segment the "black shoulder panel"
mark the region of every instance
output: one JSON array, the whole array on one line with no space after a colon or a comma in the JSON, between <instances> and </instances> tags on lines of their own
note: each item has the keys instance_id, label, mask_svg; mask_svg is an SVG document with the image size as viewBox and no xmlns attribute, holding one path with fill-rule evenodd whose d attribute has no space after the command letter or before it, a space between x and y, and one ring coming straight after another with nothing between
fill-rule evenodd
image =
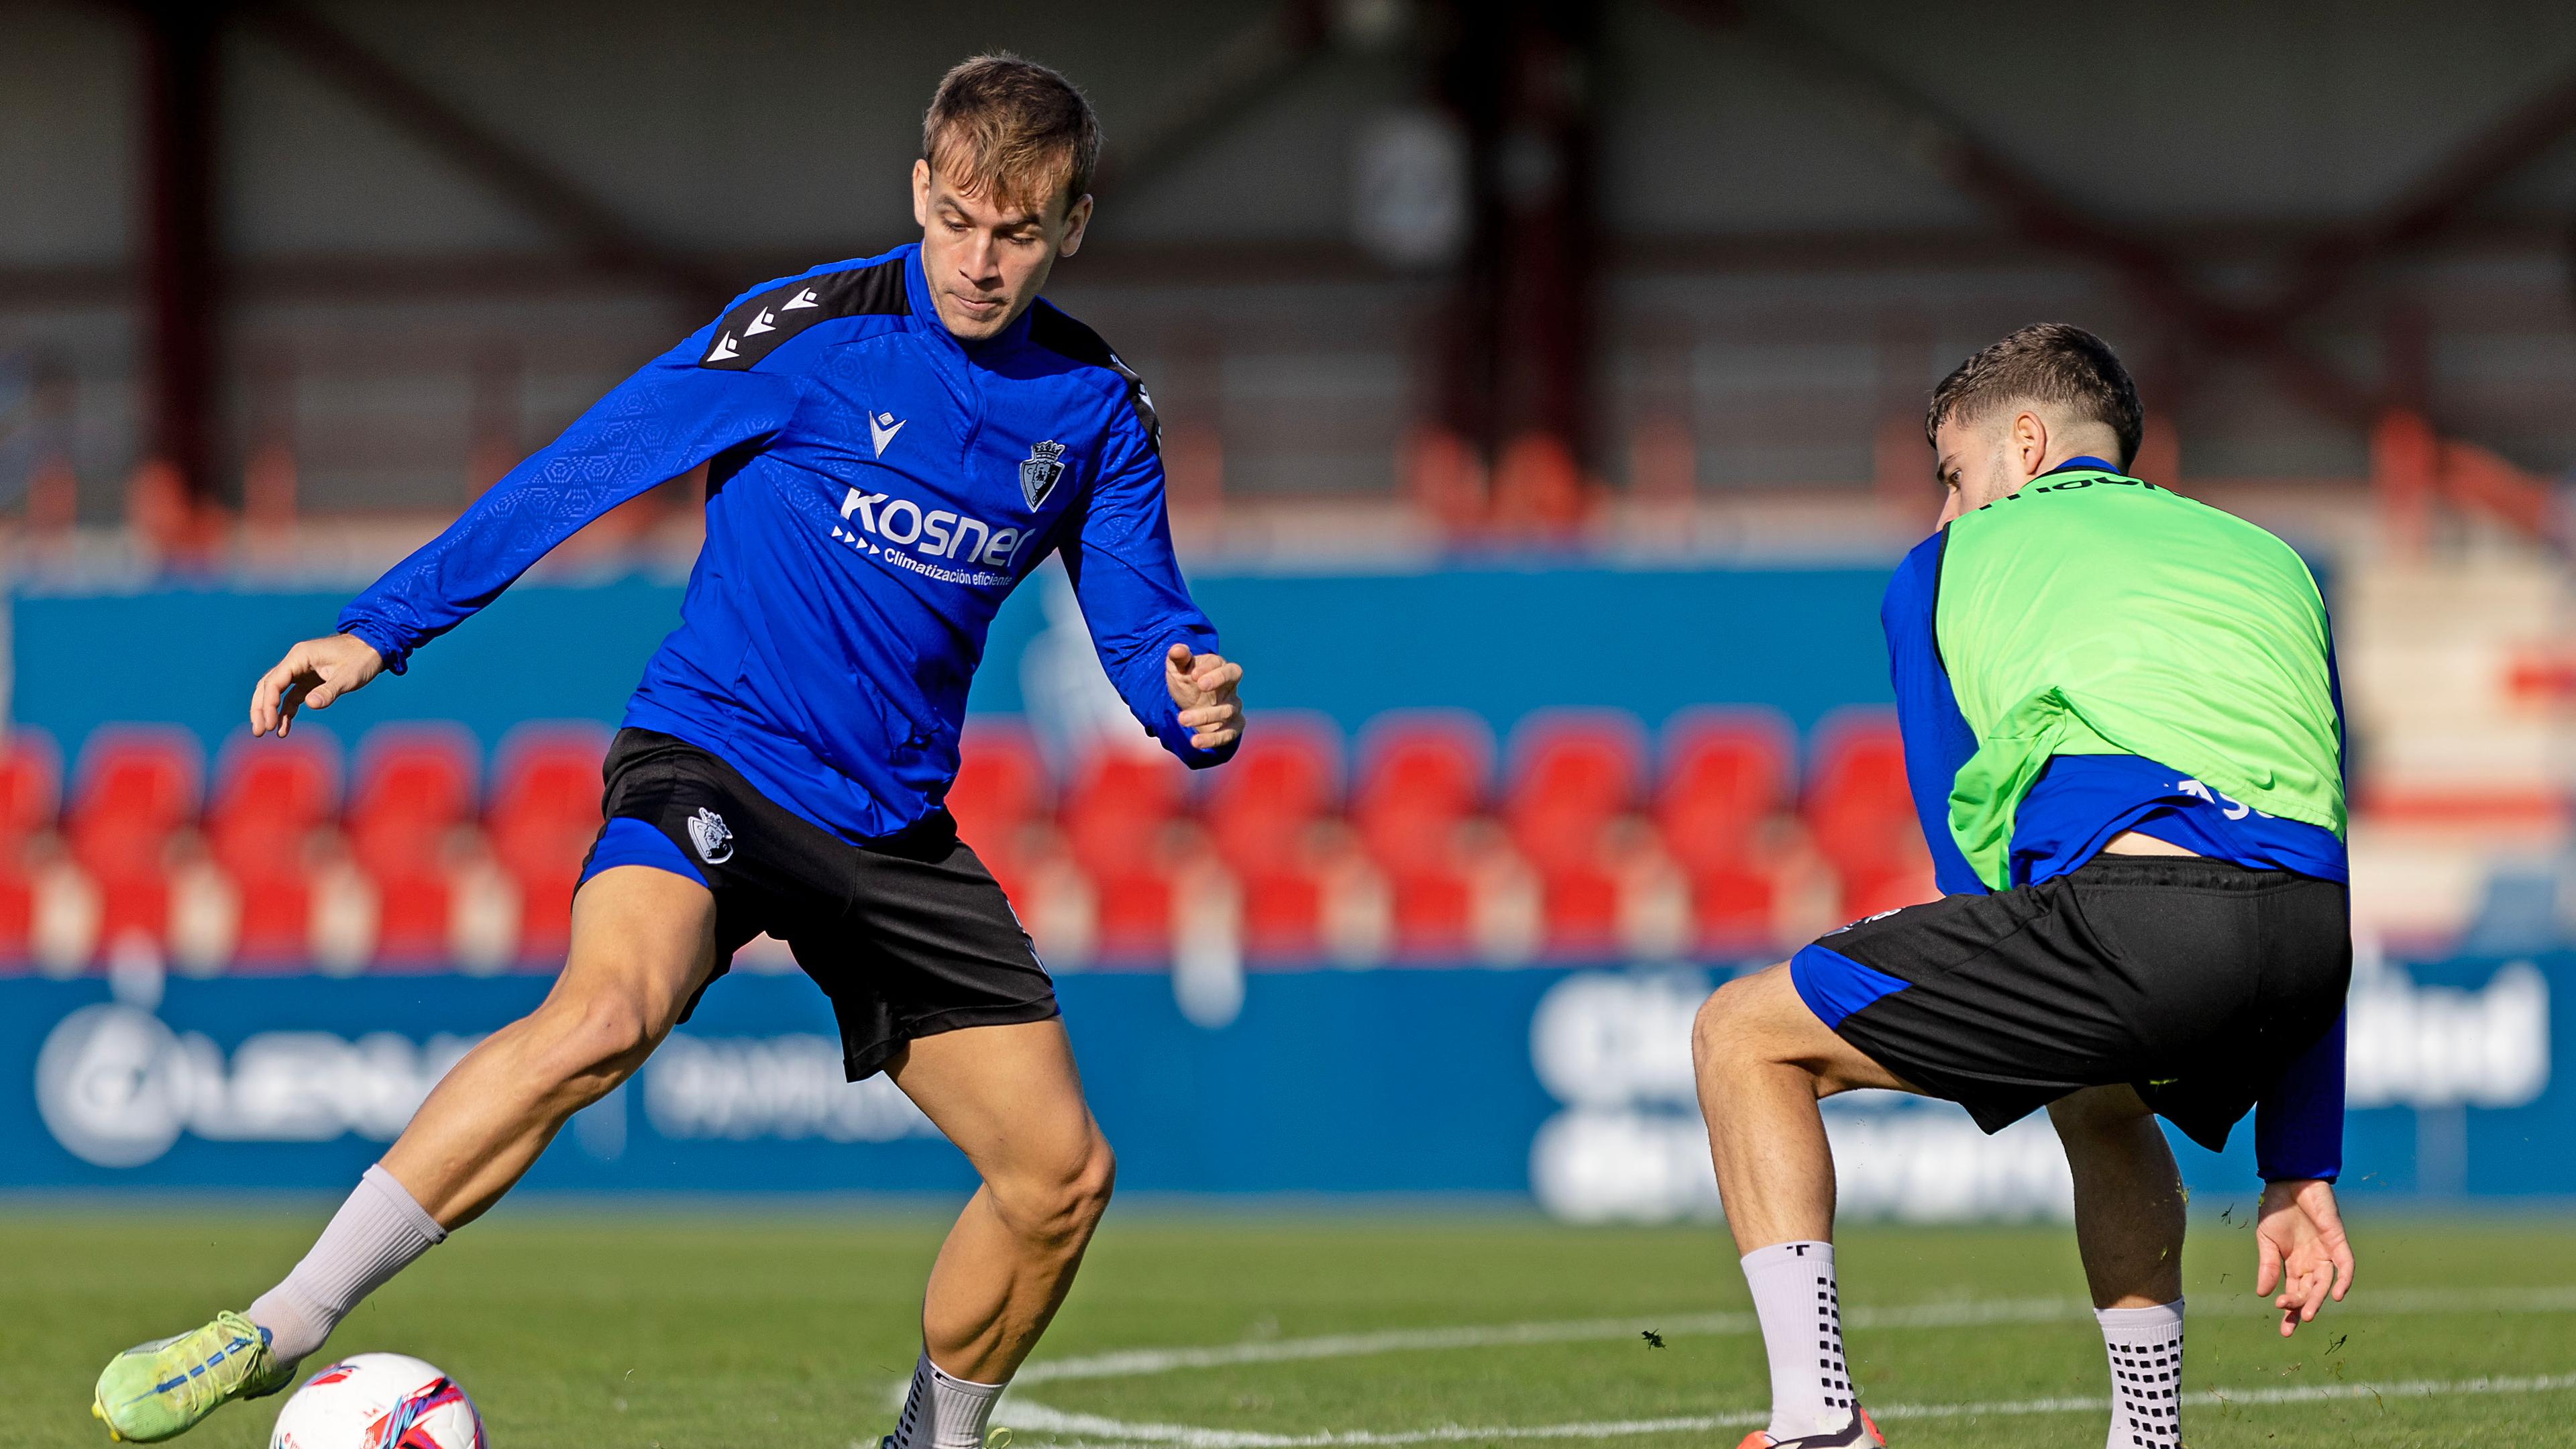
<instances>
[{"instance_id":1,"label":"black shoulder panel","mask_svg":"<svg viewBox=\"0 0 2576 1449\"><path fill-rule=\"evenodd\" d=\"M904 260L899 257L871 266L851 268L786 283L752 296L733 307L718 323L714 339L700 366L726 370L749 370L785 341L823 320L870 314L903 314L909 310Z\"/></svg>"},{"instance_id":2,"label":"black shoulder panel","mask_svg":"<svg viewBox=\"0 0 2576 1449\"><path fill-rule=\"evenodd\" d=\"M1130 402L1146 434L1149 445L1159 451L1159 421L1141 376L1131 369L1094 330L1042 300L1033 306L1029 336L1031 343L1080 363L1113 371L1125 382Z\"/></svg>"}]
</instances>

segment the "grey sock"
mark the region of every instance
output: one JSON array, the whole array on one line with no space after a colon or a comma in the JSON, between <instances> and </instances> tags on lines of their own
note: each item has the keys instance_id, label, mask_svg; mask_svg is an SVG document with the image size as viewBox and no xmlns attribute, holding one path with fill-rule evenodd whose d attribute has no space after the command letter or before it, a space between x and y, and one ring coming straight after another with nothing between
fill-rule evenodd
<instances>
[{"instance_id":1,"label":"grey sock","mask_svg":"<svg viewBox=\"0 0 2576 1449\"><path fill-rule=\"evenodd\" d=\"M304 1258L285 1279L250 1305L246 1317L270 1333L270 1349L280 1363L294 1363L317 1349L340 1320L365 1297L446 1236L446 1232L381 1165L371 1166Z\"/></svg>"},{"instance_id":2,"label":"grey sock","mask_svg":"<svg viewBox=\"0 0 2576 1449\"><path fill-rule=\"evenodd\" d=\"M895 1449L982 1449L986 1424L1005 1385L976 1383L951 1376L932 1362L925 1348L920 1358L894 1438Z\"/></svg>"}]
</instances>

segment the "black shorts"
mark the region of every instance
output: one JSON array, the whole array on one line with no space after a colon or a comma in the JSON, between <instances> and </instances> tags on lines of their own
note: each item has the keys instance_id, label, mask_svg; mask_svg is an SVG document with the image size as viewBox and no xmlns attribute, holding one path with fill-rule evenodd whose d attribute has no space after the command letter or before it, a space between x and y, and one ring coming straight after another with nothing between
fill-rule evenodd
<instances>
[{"instance_id":1,"label":"black shorts","mask_svg":"<svg viewBox=\"0 0 2576 1449\"><path fill-rule=\"evenodd\" d=\"M2231 1128L2276 1081L2285 1064L2324 1034L2342 1010L2351 969L2348 892L2342 883L2198 858L2106 855L2041 884L1989 895L1958 895L1874 917L1829 934L1792 958L1792 979L1805 1002L1837 1033L1898 1077L1932 1095L1960 1102L1989 1134L2068 1093L2090 1086L2126 1083L2195 1142L2219 1151Z\"/></svg>"},{"instance_id":2,"label":"black shorts","mask_svg":"<svg viewBox=\"0 0 2576 1449\"><path fill-rule=\"evenodd\" d=\"M619 731L604 763L606 821L582 874L630 862L695 873L715 894L717 977L728 969L734 952L763 932L787 943L798 963L832 1000L850 1081L873 1075L908 1041L960 1028L1047 1020L1059 1014L1052 983L1004 894L943 809L896 835L854 846L769 800L715 755L667 735L631 728Z\"/></svg>"}]
</instances>

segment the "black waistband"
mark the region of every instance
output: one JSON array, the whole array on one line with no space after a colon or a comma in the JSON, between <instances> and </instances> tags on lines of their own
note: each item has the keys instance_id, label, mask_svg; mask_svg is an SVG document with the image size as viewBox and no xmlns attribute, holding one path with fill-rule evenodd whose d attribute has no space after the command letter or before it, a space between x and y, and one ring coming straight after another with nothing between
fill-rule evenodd
<instances>
[{"instance_id":1,"label":"black waistband","mask_svg":"<svg viewBox=\"0 0 2576 1449\"><path fill-rule=\"evenodd\" d=\"M2341 883L2286 870L2251 868L2215 858L2197 856L2129 855L2101 852L2061 879L2087 884L2183 888L2205 890L2261 891L2302 884L2343 888Z\"/></svg>"}]
</instances>

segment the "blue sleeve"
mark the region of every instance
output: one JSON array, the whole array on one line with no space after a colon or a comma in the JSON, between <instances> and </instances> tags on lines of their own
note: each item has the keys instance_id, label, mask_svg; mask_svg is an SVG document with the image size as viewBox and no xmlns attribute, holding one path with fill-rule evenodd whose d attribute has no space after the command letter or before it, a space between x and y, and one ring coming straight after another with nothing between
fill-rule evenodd
<instances>
[{"instance_id":1,"label":"blue sleeve","mask_svg":"<svg viewBox=\"0 0 2576 1449\"><path fill-rule=\"evenodd\" d=\"M2330 1029L2289 1065L2271 1090L2258 1102L2256 1114L2256 1155L2259 1174L2266 1182L2307 1178L2335 1179L2340 1174L2345 1096L2346 1020L2340 1014Z\"/></svg>"},{"instance_id":2,"label":"blue sleeve","mask_svg":"<svg viewBox=\"0 0 2576 1449\"><path fill-rule=\"evenodd\" d=\"M1988 889L1967 860L1948 826L1948 798L1958 771L1977 752L1978 740L1960 709L1937 640L1937 598L1946 541L1946 529L1911 550L1891 578L1881 609L1909 789L1935 872L1937 887L1946 894L1985 894Z\"/></svg>"},{"instance_id":3,"label":"blue sleeve","mask_svg":"<svg viewBox=\"0 0 2576 1449\"><path fill-rule=\"evenodd\" d=\"M402 673L409 653L483 607L551 549L606 511L732 447L779 430L791 417L800 393L791 378L772 373L699 367L713 323L613 389L553 441L510 470L441 534L395 566L342 610L337 627L377 648L390 672Z\"/></svg>"},{"instance_id":4,"label":"blue sleeve","mask_svg":"<svg viewBox=\"0 0 2576 1449\"><path fill-rule=\"evenodd\" d=\"M1078 526L1059 549L1104 670L1136 718L1172 753L1194 769L1230 759L1240 739L1212 752L1191 744L1192 731L1181 726L1165 682L1165 657L1171 643L1183 643L1199 654L1218 650L1216 629L1192 601L1174 553L1165 504L1164 473L1159 456L1140 426L1116 429Z\"/></svg>"}]
</instances>

